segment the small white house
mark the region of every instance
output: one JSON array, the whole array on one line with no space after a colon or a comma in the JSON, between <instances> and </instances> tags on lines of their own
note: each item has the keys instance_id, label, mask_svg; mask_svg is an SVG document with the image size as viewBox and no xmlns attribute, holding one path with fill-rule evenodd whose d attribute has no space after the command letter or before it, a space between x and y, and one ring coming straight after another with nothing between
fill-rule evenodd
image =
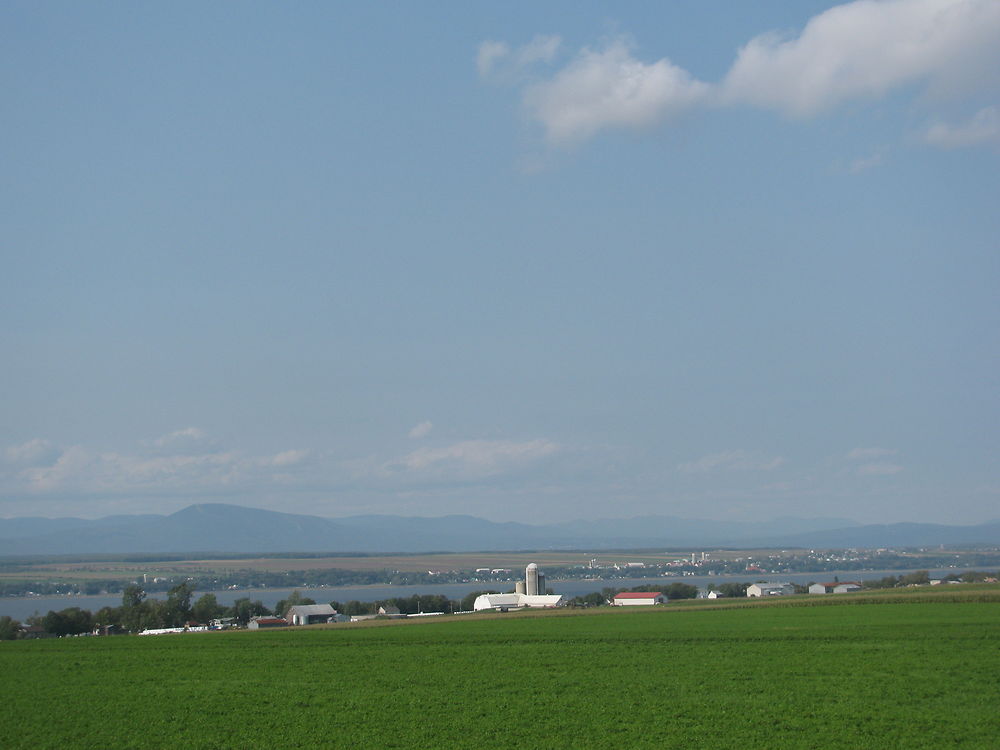
<instances>
[{"instance_id":1,"label":"small white house","mask_svg":"<svg viewBox=\"0 0 1000 750\"><path fill-rule=\"evenodd\" d=\"M747 598L756 598L789 595L794 594L794 586L789 583L753 583L747 589Z\"/></svg>"},{"instance_id":2,"label":"small white house","mask_svg":"<svg viewBox=\"0 0 1000 750\"><path fill-rule=\"evenodd\" d=\"M717 590L713 590L708 593L706 598L710 599L714 599L725 598L725 594Z\"/></svg>"},{"instance_id":3,"label":"small white house","mask_svg":"<svg viewBox=\"0 0 1000 750\"><path fill-rule=\"evenodd\" d=\"M614 606L651 606L661 604L666 604L667 598L663 593L657 592L623 592L615 595L611 603Z\"/></svg>"}]
</instances>

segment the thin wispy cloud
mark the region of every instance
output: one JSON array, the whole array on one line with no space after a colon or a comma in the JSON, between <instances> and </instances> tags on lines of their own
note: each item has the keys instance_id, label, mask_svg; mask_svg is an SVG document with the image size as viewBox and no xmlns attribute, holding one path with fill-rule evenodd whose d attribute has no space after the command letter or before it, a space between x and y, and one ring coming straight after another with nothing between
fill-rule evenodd
<instances>
[{"instance_id":1,"label":"thin wispy cloud","mask_svg":"<svg viewBox=\"0 0 1000 750\"><path fill-rule=\"evenodd\" d=\"M50 465L58 459L61 453L58 447L48 440L40 438L36 438L20 444L7 447L2 455L6 464L17 467L26 467Z\"/></svg>"},{"instance_id":2,"label":"thin wispy cloud","mask_svg":"<svg viewBox=\"0 0 1000 750\"><path fill-rule=\"evenodd\" d=\"M859 476L887 476L897 474L904 470L903 465L886 460L899 454L898 450L879 447L858 447L848 452L845 457L855 465L851 470Z\"/></svg>"},{"instance_id":3,"label":"thin wispy cloud","mask_svg":"<svg viewBox=\"0 0 1000 750\"><path fill-rule=\"evenodd\" d=\"M477 52L476 62L479 75L485 79L506 82L513 82L520 78L528 69L539 63L549 63L555 58L563 42L559 36L551 35L537 35L528 43L519 47L513 48L505 42L488 40L481 43Z\"/></svg>"},{"instance_id":4,"label":"thin wispy cloud","mask_svg":"<svg viewBox=\"0 0 1000 750\"><path fill-rule=\"evenodd\" d=\"M432 430L434 426L431 421L423 421L411 428L411 429L408 433L409 438L418 439L428 436Z\"/></svg>"},{"instance_id":5,"label":"thin wispy cloud","mask_svg":"<svg viewBox=\"0 0 1000 750\"><path fill-rule=\"evenodd\" d=\"M195 493L257 482L267 482L274 471L287 472L307 461L311 454L306 450L292 449L269 455L251 456L234 450L223 450L198 428L188 428L141 444L135 452L101 451L78 445L59 449L44 439L7 449L4 455L13 455L21 460L7 466L0 476L0 487L11 493L41 494L61 492L110 493L141 493L148 490L180 490Z\"/></svg>"},{"instance_id":6,"label":"thin wispy cloud","mask_svg":"<svg viewBox=\"0 0 1000 750\"><path fill-rule=\"evenodd\" d=\"M866 157L860 157L853 160L848 166L846 171L850 174L858 174L883 165L884 160L881 154L877 153Z\"/></svg>"},{"instance_id":7,"label":"thin wispy cloud","mask_svg":"<svg viewBox=\"0 0 1000 750\"><path fill-rule=\"evenodd\" d=\"M769 471L777 468L785 462L783 457L778 456L770 457L740 449L707 455L695 461L682 463L677 466L678 471L685 473L710 473L722 471Z\"/></svg>"},{"instance_id":8,"label":"thin wispy cloud","mask_svg":"<svg viewBox=\"0 0 1000 750\"><path fill-rule=\"evenodd\" d=\"M946 149L952 149L985 146L1000 147L1000 107L990 106L982 109L966 122L957 124L937 123L929 127L923 135L923 141L930 145Z\"/></svg>"},{"instance_id":9,"label":"thin wispy cloud","mask_svg":"<svg viewBox=\"0 0 1000 750\"><path fill-rule=\"evenodd\" d=\"M852 461L863 460L868 460L896 455L898 451L894 449L890 449L879 447L859 447L853 449L846 454L847 458Z\"/></svg>"},{"instance_id":10,"label":"thin wispy cloud","mask_svg":"<svg viewBox=\"0 0 1000 750\"><path fill-rule=\"evenodd\" d=\"M542 439L524 441L484 440L468 440L437 448L420 448L406 455L397 464L408 471L471 471L478 474L489 474L529 464L556 453L560 448L556 443Z\"/></svg>"},{"instance_id":11,"label":"thin wispy cloud","mask_svg":"<svg viewBox=\"0 0 1000 750\"><path fill-rule=\"evenodd\" d=\"M859 467L857 473L862 476L884 476L897 474L905 469L901 465L885 462L876 462L863 465Z\"/></svg>"}]
</instances>

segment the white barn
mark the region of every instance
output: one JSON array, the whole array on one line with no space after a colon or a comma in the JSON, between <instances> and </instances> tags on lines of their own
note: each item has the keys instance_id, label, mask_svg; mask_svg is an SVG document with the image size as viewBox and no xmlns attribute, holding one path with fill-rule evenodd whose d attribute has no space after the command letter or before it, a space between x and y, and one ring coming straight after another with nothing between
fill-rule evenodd
<instances>
[{"instance_id":1,"label":"white barn","mask_svg":"<svg viewBox=\"0 0 1000 750\"><path fill-rule=\"evenodd\" d=\"M615 595L611 603L614 606L650 606L667 603L667 598L662 592L623 592Z\"/></svg>"},{"instance_id":2,"label":"white barn","mask_svg":"<svg viewBox=\"0 0 1000 750\"><path fill-rule=\"evenodd\" d=\"M747 597L753 598L788 595L794 594L794 586L789 583L756 583L750 585L747 589Z\"/></svg>"},{"instance_id":3,"label":"white barn","mask_svg":"<svg viewBox=\"0 0 1000 750\"><path fill-rule=\"evenodd\" d=\"M564 601L562 595L530 595L519 593L508 593L504 594L483 594L477 597L473 605L474 612L489 609L504 611L512 609L533 608L551 608L564 605Z\"/></svg>"},{"instance_id":4,"label":"white barn","mask_svg":"<svg viewBox=\"0 0 1000 750\"><path fill-rule=\"evenodd\" d=\"M830 582L826 583L815 583L809 586L809 594L815 594L840 593L847 593L861 590L861 583L853 582Z\"/></svg>"},{"instance_id":5,"label":"white barn","mask_svg":"<svg viewBox=\"0 0 1000 750\"><path fill-rule=\"evenodd\" d=\"M290 608L284 617L290 625L305 625L317 623L324 623L335 621L338 612L328 604L316 604L314 605L296 605Z\"/></svg>"}]
</instances>

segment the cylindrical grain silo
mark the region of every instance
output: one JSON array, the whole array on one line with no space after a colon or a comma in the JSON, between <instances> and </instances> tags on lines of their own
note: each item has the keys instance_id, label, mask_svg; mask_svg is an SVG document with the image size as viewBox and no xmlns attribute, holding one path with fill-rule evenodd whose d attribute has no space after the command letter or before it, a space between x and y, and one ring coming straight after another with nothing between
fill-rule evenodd
<instances>
[{"instance_id":1,"label":"cylindrical grain silo","mask_svg":"<svg viewBox=\"0 0 1000 750\"><path fill-rule=\"evenodd\" d=\"M538 594L538 568L535 563L531 563L526 567L525 586L527 596L533 596Z\"/></svg>"}]
</instances>

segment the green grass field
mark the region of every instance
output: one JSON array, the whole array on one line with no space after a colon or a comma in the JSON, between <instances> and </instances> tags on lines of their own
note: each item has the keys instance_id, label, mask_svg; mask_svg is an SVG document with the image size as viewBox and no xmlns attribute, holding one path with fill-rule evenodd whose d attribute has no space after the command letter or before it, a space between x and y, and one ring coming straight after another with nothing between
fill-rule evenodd
<instances>
[{"instance_id":1,"label":"green grass field","mask_svg":"<svg viewBox=\"0 0 1000 750\"><path fill-rule=\"evenodd\" d=\"M0 644L0 662L8 683L0 727L0 743L6 748L234 748L307 747L476 748L489 746L538 748L1000 748L1000 602L994 595L921 601L899 597L862 606L830 601L821 606L696 607L531 616L522 614L394 624L386 627L334 627L262 632L211 633L152 637L84 638Z\"/></svg>"}]
</instances>

